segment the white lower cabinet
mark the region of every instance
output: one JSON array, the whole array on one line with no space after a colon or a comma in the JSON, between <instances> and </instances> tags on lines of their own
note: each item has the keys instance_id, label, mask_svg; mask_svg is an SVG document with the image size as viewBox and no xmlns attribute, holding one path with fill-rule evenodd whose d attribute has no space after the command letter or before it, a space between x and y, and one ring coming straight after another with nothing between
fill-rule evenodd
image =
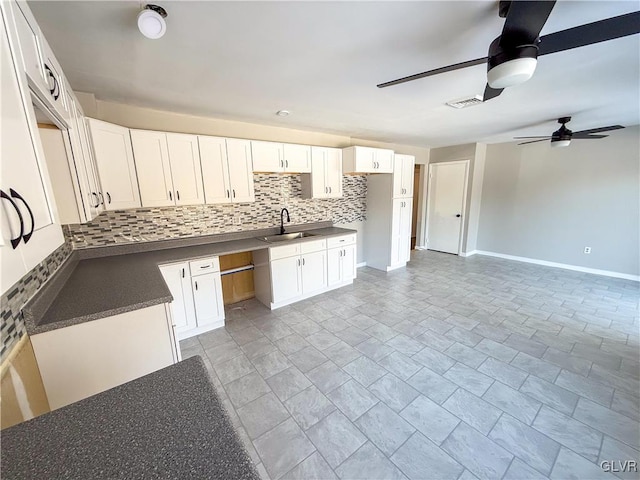
<instances>
[{"instance_id":1,"label":"white lower cabinet","mask_svg":"<svg viewBox=\"0 0 640 480\"><path fill-rule=\"evenodd\" d=\"M176 341L171 323L171 316L165 303L30 336L51 410L65 406L173 364L180 360L180 351Z\"/></svg>"},{"instance_id":2,"label":"white lower cabinet","mask_svg":"<svg viewBox=\"0 0 640 480\"><path fill-rule=\"evenodd\" d=\"M300 256L295 256L272 261L270 266L272 283L272 299L273 303L281 303L299 297L302 293L302 277L300 267Z\"/></svg>"},{"instance_id":3,"label":"white lower cabinet","mask_svg":"<svg viewBox=\"0 0 640 480\"><path fill-rule=\"evenodd\" d=\"M205 259L162 265L160 269L167 286L173 297L171 308L175 329L179 340L186 338L217 328L224 326L224 309L218 256Z\"/></svg>"},{"instance_id":4,"label":"white lower cabinet","mask_svg":"<svg viewBox=\"0 0 640 480\"><path fill-rule=\"evenodd\" d=\"M254 278L256 298L271 309L275 309L351 283L356 276L356 234L286 244L252 252L255 266Z\"/></svg>"}]
</instances>

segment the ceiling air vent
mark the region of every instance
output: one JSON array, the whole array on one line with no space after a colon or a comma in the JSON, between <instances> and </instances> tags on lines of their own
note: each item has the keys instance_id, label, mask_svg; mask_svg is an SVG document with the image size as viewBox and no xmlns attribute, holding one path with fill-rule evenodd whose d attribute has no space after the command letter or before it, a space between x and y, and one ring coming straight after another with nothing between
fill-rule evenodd
<instances>
[{"instance_id":1,"label":"ceiling air vent","mask_svg":"<svg viewBox=\"0 0 640 480\"><path fill-rule=\"evenodd\" d=\"M467 97L447 102L446 105L458 109L460 109L479 104L483 103L483 96L478 94L472 97L468 98Z\"/></svg>"}]
</instances>

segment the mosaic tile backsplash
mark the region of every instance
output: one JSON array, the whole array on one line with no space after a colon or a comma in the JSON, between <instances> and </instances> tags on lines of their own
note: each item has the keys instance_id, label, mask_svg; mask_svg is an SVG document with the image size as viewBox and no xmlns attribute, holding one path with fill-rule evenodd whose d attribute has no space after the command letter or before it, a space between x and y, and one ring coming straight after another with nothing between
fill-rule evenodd
<instances>
[{"instance_id":1,"label":"mosaic tile backsplash","mask_svg":"<svg viewBox=\"0 0 640 480\"><path fill-rule=\"evenodd\" d=\"M365 220L367 179L365 175L343 176L343 197L335 199L302 199L301 175L255 174L254 178L255 202L242 204L198 205L175 207L146 208L112 211L103 213L92 222L67 226L67 233L71 239L74 249L78 249L118 244L243 231L278 226L280 221L279 216L281 208L288 207L292 224L328 221L339 224Z\"/></svg>"},{"instance_id":2,"label":"mosaic tile backsplash","mask_svg":"<svg viewBox=\"0 0 640 480\"><path fill-rule=\"evenodd\" d=\"M25 304L37 291L56 271L72 253L72 246L69 240L65 238L65 243L57 249L33 269L4 294L0 297L1 313L1 334L0 361L4 361L11 348L26 332L24 321L21 315L21 309Z\"/></svg>"}]
</instances>

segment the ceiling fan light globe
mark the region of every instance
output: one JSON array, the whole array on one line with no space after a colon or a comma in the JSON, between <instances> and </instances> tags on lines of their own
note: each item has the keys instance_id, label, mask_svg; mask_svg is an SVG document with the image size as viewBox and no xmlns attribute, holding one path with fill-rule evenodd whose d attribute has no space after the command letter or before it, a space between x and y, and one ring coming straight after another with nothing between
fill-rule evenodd
<instances>
[{"instance_id":1,"label":"ceiling fan light globe","mask_svg":"<svg viewBox=\"0 0 640 480\"><path fill-rule=\"evenodd\" d=\"M556 148L568 147L570 145L571 141L570 139L557 139L559 140L552 139L551 142L551 147Z\"/></svg>"},{"instance_id":2,"label":"ceiling fan light globe","mask_svg":"<svg viewBox=\"0 0 640 480\"><path fill-rule=\"evenodd\" d=\"M487 76L488 83L491 88L497 89L501 89L517 85L525 82L533 76L537 65L537 58L517 58L505 62L495 66L488 71Z\"/></svg>"},{"instance_id":3,"label":"ceiling fan light globe","mask_svg":"<svg viewBox=\"0 0 640 480\"><path fill-rule=\"evenodd\" d=\"M146 37L150 39L159 39L166 33L166 23L163 17L155 11L150 9L145 9L138 14L137 21L138 27L141 33Z\"/></svg>"}]
</instances>

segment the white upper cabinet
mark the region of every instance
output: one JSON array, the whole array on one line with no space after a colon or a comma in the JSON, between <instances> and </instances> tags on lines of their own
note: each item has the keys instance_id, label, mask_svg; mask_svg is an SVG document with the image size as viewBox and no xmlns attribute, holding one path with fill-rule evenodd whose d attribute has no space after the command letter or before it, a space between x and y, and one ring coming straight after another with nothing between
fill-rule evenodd
<instances>
[{"instance_id":1,"label":"white upper cabinet","mask_svg":"<svg viewBox=\"0 0 640 480\"><path fill-rule=\"evenodd\" d=\"M251 143L249 140L232 139L226 139L229 180L231 191L232 203L243 203L255 201L252 160Z\"/></svg>"},{"instance_id":2,"label":"white upper cabinet","mask_svg":"<svg viewBox=\"0 0 640 480\"><path fill-rule=\"evenodd\" d=\"M18 43L14 47L14 51L21 59L21 70L25 72L29 84L40 100L58 117L66 121L69 119L69 110L65 88L66 81L59 65L26 4L22 2L3 2L6 6L6 13L11 10L13 21L13 27L17 34Z\"/></svg>"},{"instance_id":3,"label":"white upper cabinet","mask_svg":"<svg viewBox=\"0 0 640 480\"><path fill-rule=\"evenodd\" d=\"M285 144L273 142L255 141L251 141L252 154L253 158L253 171L257 172L302 173L307 173L311 172L311 147L306 145L289 144Z\"/></svg>"},{"instance_id":4,"label":"white upper cabinet","mask_svg":"<svg viewBox=\"0 0 640 480\"><path fill-rule=\"evenodd\" d=\"M356 146L343 148L343 173L393 173L394 154L393 150Z\"/></svg>"},{"instance_id":5,"label":"white upper cabinet","mask_svg":"<svg viewBox=\"0 0 640 480\"><path fill-rule=\"evenodd\" d=\"M283 145L279 143L259 141L251 141L251 145L253 162L253 172L284 172Z\"/></svg>"},{"instance_id":6,"label":"white upper cabinet","mask_svg":"<svg viewBox=\"0 0 640 480\"><path fill-rule=\"evenodd\" d=\"M204 204L204 193L201 167L197 136L193 135L170 133L166 133L167 145L174 191L175 196L174 200L176 205L181 205Z\"/></svg>"},{"instance_id":7,"label":"white upper cabinet","mask_svg":"<svg viewBox=\"0 0 640 480\"><path fill-rule=\"evenodd\" d=\"M415 163L415 157L408 155L404 155L396 154L394 160L393 183L393 198L411 198L413 195L414 169Z\"/></svg>"},{"instance_id":8,"label":"white upper cabinet","mask_svg":"<svg viewBox=\"0 0 640 480\"><path fill-rule=\"evenodd\" d=\"M210 204L225 203L239 203L255 201L250 141L246 140L219 138L221 137L198 136L199 143L206 203Z\"/></svg>"},{"instance_id":9,"label":"white upper cabinet","mask_svg":"<svg viewBox=\"0 0 640 480\"><path fill-rule=\"evenodd\" d=\"M205 198L207 204L231 203L231 190L229 178L229 173L227 157L227 148L225 138L206 136L198 136L202 170Z\"/></svg>"},{"instance_id":10,"label":"white upper cabinet","mask_svg":"<svg viewBox=\"0 0 640 480\"><path fill-rule=\"evenodd\" d=\"M313 146L311 149L311 171L310 175L302 175L302 194L303 198L337 198L342 197L342 151L336 148L318 147Z\"/></svg>"},{"instance_id":11,"label":"white upper cabinet","mask_svg":"<svg viewBox=\"0 0 640 480\"><path fill-rule=\"evenodd\" d=\"M62 230L57 218L57 211L40 141L37 132L36 121L22 69L16 70L13 63L4 22L0 20L0 105L2 118L0 136L0 230L2 234L0 238L0 292L4 292L63 243Z\"/></svg>"},{"instance_id":12,"label":"white upper cabinet","mask_svg":"<svg viewBox=\"0 0 640 480\"><path fill-rule=\"evenodd\" d=\"M172 179L166 135L162 132L139 130L130 130L135 163L140 191L141 202L143 207L155 207L175 205L174 188Z\"/></svg>"},{"instance_id":13,"label":"white upper cabinet","mask_svg":"<svg viewBox=\"0 0 640 480\"><path fill-rule=\"evenodd\" d=\"M307 145L287 144L283 144L284 172L307 173L311 172L311 147Z\"/></svg>"},{"instance_id":14,"label":"white upper cabinet","mask_svg":"<svg viewBox=\"0 0 640 480\"><path fill-rule=\"evenodd\" d=\"M128 128L93 119L87 120L90 133L101 185L102 199L107 210L134 208L141 206L136 170L134 162L131 140Z\"/></svg>"}]
</instances>

